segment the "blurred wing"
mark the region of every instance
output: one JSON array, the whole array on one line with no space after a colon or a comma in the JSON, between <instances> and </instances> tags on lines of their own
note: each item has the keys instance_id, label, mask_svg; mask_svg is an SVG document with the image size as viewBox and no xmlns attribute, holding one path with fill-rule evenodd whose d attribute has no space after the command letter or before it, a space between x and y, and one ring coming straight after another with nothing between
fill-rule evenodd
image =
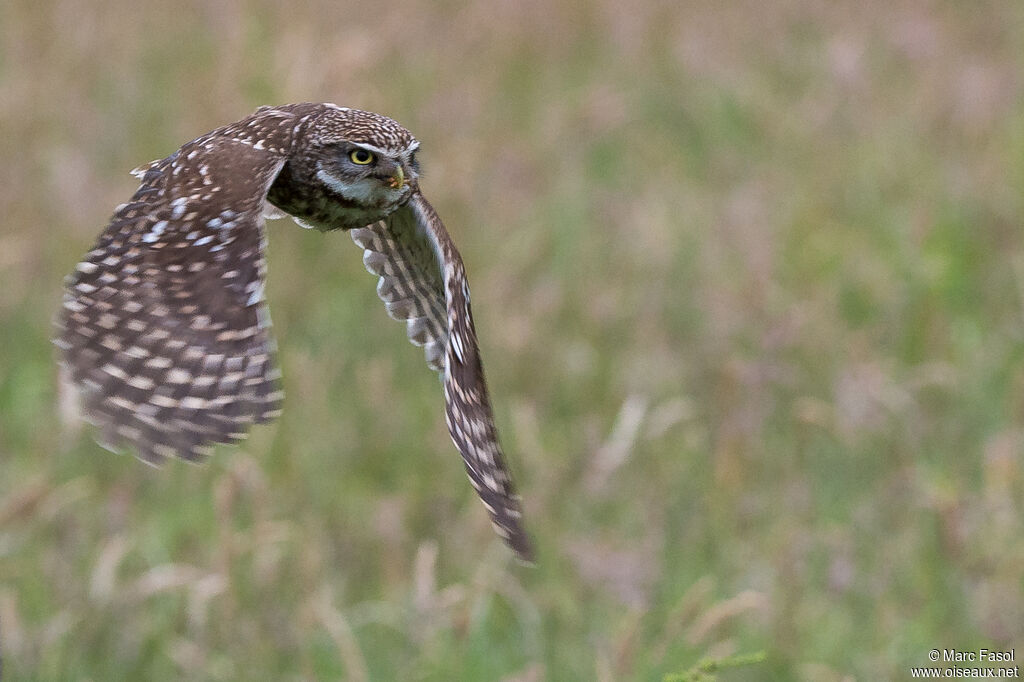
<instances>
[{"instance_id":1,"label":"blurred wing","mask_svg":"<svg viewBox=\"0 0 1024 682\"><path fill-rule=\"evenodd\" d=\"M132 446L141 459L154 464L171 455L194 461L207 454L210 444L241 440L252 423L267 421L278 414L281 399L263 291L265 274L263 209L268 188L286 160L281 147L254 141L259 130L252 117L188 143L173 155L136 171L142 182L131 201L118 207L108 228L67 280L56 345L62 350L64 369L80 392L86 418L101 427L101 440L108 447Z\"/></svg>"},{"instance_id":2,"label":"blurred wing","mask_svg":"<svg viewBox=\"0 0 1024 682\"><path fill-rule=\"evenodd\" d=\"M424 347L428 365L442 373L447 425L452 439L462 456L469 478L488 511L496 531L523 561L532 561L532 546L522 525L520 501L507 470L497 437L471 313L468 286L461 257L436 213L418 191L408 203L383 221L351 231L353 239L364 251L364 263L370 272L380 277L377 290L391 317L406 322L408 336L413 343Z\"/></svg>"}]
</instances>

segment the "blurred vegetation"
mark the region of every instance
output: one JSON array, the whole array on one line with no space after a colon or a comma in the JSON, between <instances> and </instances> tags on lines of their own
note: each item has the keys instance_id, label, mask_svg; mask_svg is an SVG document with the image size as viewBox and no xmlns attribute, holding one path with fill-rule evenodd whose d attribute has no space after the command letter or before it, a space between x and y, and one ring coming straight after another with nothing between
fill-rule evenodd
<instances>
[{"instance_id":1,"label":"blurred vegetation","mask_svg":"<svg viewBox=\"0 0 1024 682\"><path fill-rule=\"evenodd\" d=\"M0 643L9 679L651 680L701 670L699 661L766 653L764 662L720 670L719 679L901 679L933 649L1024 646L1024 205L1024 3L912 0L737 2L274 3L267 0L177 3L10 0L0 6ZM50 337L62 279L136 185L126 171L265 103L326 100L387 113L408 126L423 141L424 187L464 252L499 425L539 549L537 569L518 567L494 537L444 429L438 382L384 311L349 239L271 223L269 288L288 400L283 418L198 468L177 462L158 471L98 448L58 396Z\"/></svg>"}]
</instances>

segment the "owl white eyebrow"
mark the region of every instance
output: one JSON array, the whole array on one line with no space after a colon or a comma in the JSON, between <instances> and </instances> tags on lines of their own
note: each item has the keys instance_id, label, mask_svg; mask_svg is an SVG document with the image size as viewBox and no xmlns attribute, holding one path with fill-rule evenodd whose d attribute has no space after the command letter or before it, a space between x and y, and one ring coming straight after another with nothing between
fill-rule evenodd
<instances>
[{"instance_id":1,"label":"owl white eyebrow","mask_svg":"<svg viewBox=\"0 0 1024 682\"><path fill-rule=\"evenodd\" d=\"M373 153L379 156L384 157L389 156L393 153L385 150L379 147L363 143L355 143L355 146L359 148Z\"/></svg>"},{"instance_id":2,"label":"owl white eyebrow","mask_svg":"<svg viewBox=\"0 0 1024 682\"><path fill-rule=\"evenodd\" d=\"M417 142L413 145L397 152L392 150L388 150L366 143L353 143L353 145L382 157L392 156L397 153L402 154L411 153L415 151L419 148L419 143Z\"/></svg>"}]
</instances>

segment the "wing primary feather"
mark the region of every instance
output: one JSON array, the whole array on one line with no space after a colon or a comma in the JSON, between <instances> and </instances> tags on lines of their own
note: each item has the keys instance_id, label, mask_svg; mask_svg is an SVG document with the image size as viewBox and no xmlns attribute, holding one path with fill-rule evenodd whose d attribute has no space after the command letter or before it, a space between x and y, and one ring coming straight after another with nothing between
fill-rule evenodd
<instances>
[{"instance_id":1,"label":"wing primary feather","mask_svg":"<svg viewBox=\"0 0 1024 682\"><path fill-rule=\"evenodd\" d=\"M271 418L280 408L279 374L272 363L275 349L263 296L265 270L264 214L268 189L284 164L297 126L292 113L263 111L189 142L171 156L143 165L134 171L141 183L130 202L118 206L106 230L67 280L63 307L59 316L57 343L73 384L80 389L84 417L97 424L104 444L113 448L129 447L145 462L156 465L171 456L193 461L203 458L213 443L235 442L243 437L251 424Z\"/></svg>"},{"instance_id":2,"label":"wing primary feather","mask_svg":"<svg viewBox=\"0 0 1024 682\"><path fill-rule=\"evenodd\" d=\"M371 273L379 276L377 291L391 317L406 321L407 335L412 343L423 346L429 366L441 373L445 406L445 420L453 442L462 456L468 477L489 515L496 532L513 550L520 560L529 563L533 560L532 544L522 525L521 501L511 480L498 441L469 303L469 290L461 257L436 213L420 193L415 193L406 205L384 220L352 231L353 241L364 250L364 262Z\"/></svg>"}]
</instances>

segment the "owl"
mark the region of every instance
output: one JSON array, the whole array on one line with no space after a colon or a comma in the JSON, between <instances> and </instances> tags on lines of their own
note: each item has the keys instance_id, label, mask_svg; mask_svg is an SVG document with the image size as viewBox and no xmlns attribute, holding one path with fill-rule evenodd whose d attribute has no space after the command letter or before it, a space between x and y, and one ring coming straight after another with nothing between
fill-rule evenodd
<instances>
[{"instance_id":1,"label":"owl","mask_svg":"<svg viewBox=\"0 0 1024 682\"><path fill-rule=\"evenodd\" d=\"M462 258L434 209L420 191L417 138L394 120L374 113L317 102L258 108L252 115L188 142L175 153L132 171L142 182L130 201L116 207L110 224L67 279L55 342L61 353L61 372L76 388L85 417L97 426L100 442L111 449L130 448L144 461L155 465L170 457L203 460L214 444L239 442L252 425L278 416L283 396L265 297L265 218L290 216L302 227L325 231L346 230L363 252L363 264L378 280L376 290L391 317L405 323L409 341L423 348L428 366L440 374L448 430L496 531L522 561L532 560L531 544L522 524L520 499L511 481L497 437L470 306L470 295Z\"/></svg>"}]
</instances>

